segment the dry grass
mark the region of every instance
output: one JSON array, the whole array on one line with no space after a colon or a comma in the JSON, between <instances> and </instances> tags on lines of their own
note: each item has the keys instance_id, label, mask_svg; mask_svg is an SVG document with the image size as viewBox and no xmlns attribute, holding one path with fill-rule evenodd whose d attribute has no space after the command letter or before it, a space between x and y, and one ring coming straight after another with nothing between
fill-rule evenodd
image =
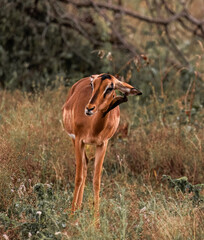
<instances>
[{"instance_id":1,"label":"dry grass","mask_svg":"<svg viewBox=\"0 0 204 240\"><path fill-rule=\"evenodd\" d=\"M202 205L193 206L190 195L167 189L161 182L161 175L166 174L176 177L187 176L192 184L203 182L204 142L202 121L196 125L193 118L191 123L182 122L176 118L181 114L173 101L174 107L172 115L164 114L165 103L153 102L145 107L135 102L129 102L128 108L122 109L120 130L110 142L104 165L101 196L101 231L95 232L93 221L93 198L92 187L93 161L90 162L89 171L85 192L83 210L78 216L79 225L74 225L74 220L68 218L70 208L73 189L75 163L71 141L63 130L61 119L61 109L67 94L67 89L60 87L55 90L49 90L31 95L16 91L12 92L4 91L0 92L0 165L0 203L1 215L0 234L5 234L11 239L28 239L30 233L36 239L40 239L48 233L53 234L51 239L198 239L202 239L204 226ZM39 200L33 190L33 186L38 183L43 183L47 190L47 183L52 184L53 197L50 198L48 192L43 200ZM43 212L44 222L40 222L36 215L39 210ZM203 112L197 112L196 121L202 117ZM89 157L93 155L93 149L88 147ZM38 231L32 230L34 225ZM31 211L33 218L29 215Z\"/></svg>"},{"instance_id":2,"label":"dry grass","mask_svg":"<svg viewBox=\"0 0 204 240\"><path fill-rule=\"evenodd\" d=\"M48 181L64 183L68 182L70 177L72 180L74 168L74 161L72 153L71 143L64 132L61 120L61 108L66 97L66 93L62 90L54 91L47 90L43 95L39 94L32 96L18 92L13 93L5 92L1 92L1 100L2 104L1 109L1 118L0 133L1 139L0 150L0 160L1 164L0 177L3 178L7 177L10 180L7 183L19 184L23 179L31 179L33 185L37 182L46 182ZM5 187L2 185L1 190Z\"/></svg>"}]
</instances>

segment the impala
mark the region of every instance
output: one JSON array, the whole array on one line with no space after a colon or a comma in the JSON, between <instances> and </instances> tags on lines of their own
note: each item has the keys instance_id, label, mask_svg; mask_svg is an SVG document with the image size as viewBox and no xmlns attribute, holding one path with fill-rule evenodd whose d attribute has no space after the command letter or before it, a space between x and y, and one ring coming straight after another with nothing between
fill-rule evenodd
<instances>
[{"instance_id":1,"label":"impala","mask_svg":"<svg viewBox=\"0 0 204 240\"><path fill-rule=\"evenodd\" d=\"M72 213L81 207L86 177L87 175L87 169L88 159L86 155L85 148L85 144L95 144L96 146L93 181L95 218L99 220L99 197L101 178L102 167L109 139L113 136L116 131L119 124L120 116L120 110L118 105L127 101L127 95L141 95L142 93L129 84L120 81L114 76L107 74L99 74L84 78L75 83L70 90L66 101L63 107L63 119L64 127L68 134L73 140L75 150L76 164L75 187L72 205ZM116 96L115 89L116 89L123 93L123 96Z\"/></svg>"}]
</instances>

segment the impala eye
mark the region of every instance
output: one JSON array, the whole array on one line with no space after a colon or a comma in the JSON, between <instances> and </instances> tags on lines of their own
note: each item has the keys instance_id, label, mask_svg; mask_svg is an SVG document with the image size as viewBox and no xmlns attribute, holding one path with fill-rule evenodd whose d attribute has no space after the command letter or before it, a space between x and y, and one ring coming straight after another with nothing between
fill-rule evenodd
<instances>
[{"instance_id":1,"label":"impala eye","mask_svg":"<svg viewBox=\"0 0 204 240\"><path fill-rule=\"evenodd\" d=\"M110 93L113 89L114 88L109 88L106 90L106 94Z\"/></svg>"},{"instance_id":2,"label":"impala eye","mask_svg":"<svg viewBox=\"0 0 204 240\"><path fill-rule=\"evenodd\" d=\"M111 88L107 88L106 92L105 90L104 98L105 98L107 94L111 93L111 92L113 89L113 87L109 87Z\"/></svg>"},{"instance_id":3,"label":"impala eye","mask_svg":"<svg viewBox=\"0 0 204 240\"><path fill-rule=\"evenodd\" d=\"M93 83L91 81L90 85L93 90Z\"/></svg>"}]
</instances>

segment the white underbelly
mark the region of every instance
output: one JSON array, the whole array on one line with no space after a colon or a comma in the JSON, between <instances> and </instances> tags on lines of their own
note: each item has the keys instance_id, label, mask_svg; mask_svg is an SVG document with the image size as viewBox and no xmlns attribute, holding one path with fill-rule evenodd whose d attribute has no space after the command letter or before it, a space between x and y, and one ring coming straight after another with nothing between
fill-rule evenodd
<instances>
[{"instance_id":1,"label":"white underbelly","mask_svg":"<svg viewBox=\"0 0 204 240\"><path fill-rule=\"evenodd\" d=\"M75 135L71 133L68 133L69 136L73 139L75 139Z\"/></svg>"}]
</instances>

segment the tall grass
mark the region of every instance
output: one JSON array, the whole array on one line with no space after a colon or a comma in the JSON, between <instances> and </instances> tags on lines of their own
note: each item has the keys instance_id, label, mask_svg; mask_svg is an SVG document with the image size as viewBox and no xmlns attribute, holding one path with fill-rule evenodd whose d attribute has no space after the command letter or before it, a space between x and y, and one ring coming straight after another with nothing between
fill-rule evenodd
<instances>
[{"instance_id":1,"label":"tall grass","mask_svg":"<svg viewBox=\"0 0 204 240\"><path fill-rule=\"evenodd\" d=\"M40 93L30 94L17 91L13 92L5 91L0 91L0 211L0 233L2 239L203 239L203 203L193 204L191 194L170 189L160 180L163 174L170 175L175 178L186 176L192 184L202 183L204 166L203 129L203 109L199 108L190 120L178 103L178 99L170 101L162 100L155 94L147 105L143 105L134 98L130 98L128 103L121 108L121 126L114 138L110 141L103 168L101 199L101 215L100 230L96 231L93 220L93 193L92 189L93 161L93 150L90 146L87 149L90 160L87 185L85 189L83 209L70 218L70 211L73 189L75 166L72 143L63 129L61 118L61 109L67 94L67 89L60 87L54 90L47 89Z\"/></svg>"},{"instance_id":2,"label":"tall grass","mask_svg":"<svg viewBox=\"0 0 204 240\"><path fill-rule=\"evenodd\" d=\"M0 174L1 182L0 186L1 190L5 189L5 184L15 184L20 185L24 179L31 180L33 185L37 182L57 182L61 184L67 183L74 173L74 161L69 140L63 130L61 119L61 109L63 101L66 97L66 93L60 90L56 91L51 91L47 90L42 94L38 94L30 96L19 92L12 93L6 92L1 92L2 105L1 108L1 120L0 135L1 141L0 148L1 170ZM1 205L5 201L1 201Z\"/></svg>"}]
</instances>

